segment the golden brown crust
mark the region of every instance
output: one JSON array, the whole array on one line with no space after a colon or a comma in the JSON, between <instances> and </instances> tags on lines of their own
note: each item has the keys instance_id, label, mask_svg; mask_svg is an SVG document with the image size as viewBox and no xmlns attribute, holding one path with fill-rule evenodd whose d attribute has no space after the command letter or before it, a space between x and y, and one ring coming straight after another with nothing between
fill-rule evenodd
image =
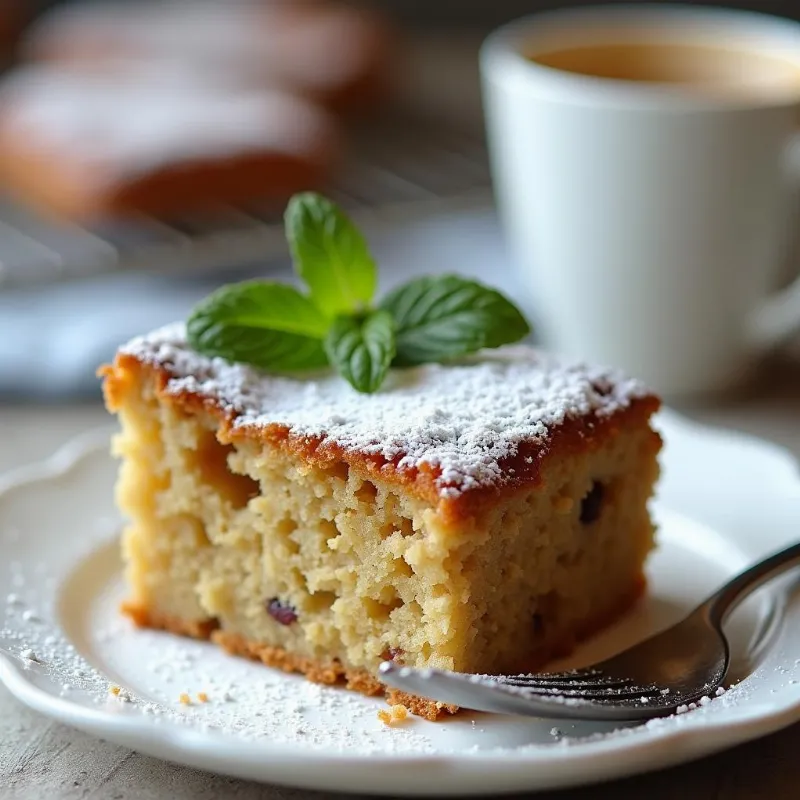
<instances>
[{"instance_id":1,"label":"golden brown crust","mask_svg":"<svg viewBox=\"0 0 800 800\"><path fill-rule=\"evenodd\" d=\"M388 706L401 705L407 708L413 714L433 722L437 721L445 716L457 714L461 710L458 706L447 704L413 695L394 689L387 688L385 696Z\"/></svg>"},{"instance_id":2,"label":"golden brown crust","mask_svg":"<svg viewBox=\"0 0 800 800\"><path fill-rule=\"evenodd\" d=\"M285 425L275 424L234 429L235 413L223 408L213 398L189 391L177 393L166 391L171 375L167 368L142 362L132 354L117 354L113 365L102 367L98 374L104 378L104 395L108 409L113 412L120 407L127 390L138 378L151 379L159 399L190 415L202 411L219 419L218 437L224 444L246 439L273 447L321 467L343 462L363 473L399 486L435 507L445 525L478 515L484 508L497 503L509 495L539 484L548 459L560 459L568 456L577 457L598 447L622 430L646 426L650 417L660 406L660 401L654 394L634 399L629 406L607 417L589 416L569 419L553 431L546 442L521 442L515 455L502 461L501 466L509 479L502 486L477 486L452 497L442 497L436 481L440 473L439 468L424 464L419 467L399 468L402 454L390 461L377 454L367 454L346 450L336 443L317 437L293 435ZM661 446L661 437L653 431L651 441L652 452L657 453Z\"/></svg>"},{"instance_id":3,"label":"golden brown crust","mask_svg":"<svg viewBox=\"0 0 800 800\"><path fill-rule=\"evenodd\" d=\"M126 601L121 604L121 611L132 620L137 627L143 627L167 630L173 633L191 638L207 640L212 634L219 626L215 619L197 620L185 620L174 616L155 613L136 603Z\"/></svg>"},{"instance_id":4,"label":"golden brown crust","mask_svg":"<svg viewBox=\"0 0 800 800\"><path fill-rule=\"evenodd\" d=\"M243 656L289 673L300 673L313 682L328 685L344 684L346 688L368 696L383 695L389 705L403 705L416 715L432 721L458 713L459 707L412 695L386 686L366 669L346 667L337 659L326 662L320 662L290 653L282 648L251 641L240 635L220 630L216 620L184 620L174 616L163 614L135 603L125 602L121 609L139 627L155 628L198 639L209 639L230 654ZM536 672L552 659L568 656L578 644L608 626L625 613L639 600L646 588L645 576L638 576L630 590L621 596L619 603L607 612L588 620L576 630L574 636L556 643L546 655L538 659L536 663L524 665L519 672Z\"/></svg>"},{"instance_id":5,"label":"golden brown crust","mask_svg":"<svg viewBox=\"0 0 800 800\"><path fill-rule=\"evenodd\" d=\"M384 686L365 670L344 667L337 659L327 662L319 662L289 653L285 649L253 642L238 634L233 634L217 629L211 635L211 640L230 654L243 656L259 661L268 666L290 673L300 673L313 682L328 685L345 683L346 687L368 696L375 696L384 692Z\"/></svg>"}]
</instances>

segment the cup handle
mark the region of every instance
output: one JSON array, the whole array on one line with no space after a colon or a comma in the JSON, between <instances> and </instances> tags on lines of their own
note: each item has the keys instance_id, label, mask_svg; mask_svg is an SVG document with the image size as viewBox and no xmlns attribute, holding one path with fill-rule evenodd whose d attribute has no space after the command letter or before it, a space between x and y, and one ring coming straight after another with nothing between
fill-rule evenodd
<instances>
[{"instance_id":1,"label":"cup handle","mask_svg":"<svg viewBox=\"0 0 800 800\"><path fill-rule=\"evenodd\" d=\"M767 297L755 311L750 321L750 337L757 350L766 351L779 346L800 331L800 271L789 286ZM790 144L788 150L787 167L794 192L800 189L800 134Z\"/></svg>"}]
</instances>

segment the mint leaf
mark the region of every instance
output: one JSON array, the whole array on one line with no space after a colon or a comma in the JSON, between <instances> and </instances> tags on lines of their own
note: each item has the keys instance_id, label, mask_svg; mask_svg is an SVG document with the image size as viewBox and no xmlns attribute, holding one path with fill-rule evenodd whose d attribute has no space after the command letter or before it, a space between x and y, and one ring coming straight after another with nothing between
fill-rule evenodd
<instances>
[{"instance_id":1,"label":"mint leaf","mask_svg":"<svg viewBox=\"0 0 800 800\"><path fill-rule=\"evenodd\" d=\"M395 363L399 365L410 365L448 360L485 348L493 348L520 340L530 332L529 325L519 310L500 293L477 282L450 275L415 279L389 293L380 304L381 308L391 314L395 322L397 353Z\"/></svg>"},{"instance_id":2,"label":"mint leaf","mask_svg":"<svg viewBox=\"0 0 800 800\"><path fill-rule=\"evenodd\" d=\"M223 358L231 362L247 363L267 370L288 371L325 366L327 361L322 343L330 323L311 301L292 286L262 281L252 281L222 287L196 306L187 323L189 344L197 351L207 356Z\"/></svg>"},{"instance_id":3,"label":"mint leaf","mask_svg":"<svg viewBox=\"0 0 800 800\"><path fill-rule=\"evenodd\" d=\"M388 371L395 353L394 323L390 315L382 311L375 311L363 316L340 316L333 324L325 341L325 346L331 365L358 391L364 393L373 393L380 387Z\"/></svg>"},{"instance_id":4,"label":"mint leaf","mask_svg":"<svg viewBox=\"0 0 800 800\"><path fill-rule=\"evenodd\" d=\"M377 270L364 238L347 216L331 201L315 193L303 193L292 197L285 214L286 234L299 276L304 280L316 305L332 318L339 314L358 312L369 304L376 292Z\"/></svg>"}]
</instances>

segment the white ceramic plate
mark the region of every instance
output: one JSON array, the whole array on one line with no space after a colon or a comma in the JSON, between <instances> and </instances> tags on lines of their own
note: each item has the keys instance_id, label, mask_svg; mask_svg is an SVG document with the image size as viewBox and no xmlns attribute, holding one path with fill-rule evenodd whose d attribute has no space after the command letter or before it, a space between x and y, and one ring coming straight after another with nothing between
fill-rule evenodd
<instances>
[{"instance_id":1,"label":"white ceramic plate","mask_svg":"<svg viewBox=\"0 0 800 800\"><path fill-rule=\"evenodd\" d=\"M730 623L734 657L729 691L694 711L637 726L563 723L467 713L438 725L414 718L390 729L376 718L382 702L337 689L323 688L246 661L225 656L211 646L155 632L134 630L117 612L124 590L115 540L119 522L111 500L116 468L107 454L108 430L75 441L47 462L0 479L0 679L24 703L46 715L96 735L169 760L242 777L311 788L390 794L457 795L551 788L607 779L684 762L768 733L800 719L800 592L790 576L750 599ZM781 450L760 441L698 427L669 413L658 419L667 442L656 514L660 524L660 546L650 565L650 592L635 612L581 649L569 663L586 663L629 644L679 618L729 575L800 537L800 481L795 462ZM191 706L177 702L182 691L192 696ZM108 692L112 684L123 688L118 697ZM197 693L206 692L208 702L198 702Z\"/></svg>"}]
</instances>

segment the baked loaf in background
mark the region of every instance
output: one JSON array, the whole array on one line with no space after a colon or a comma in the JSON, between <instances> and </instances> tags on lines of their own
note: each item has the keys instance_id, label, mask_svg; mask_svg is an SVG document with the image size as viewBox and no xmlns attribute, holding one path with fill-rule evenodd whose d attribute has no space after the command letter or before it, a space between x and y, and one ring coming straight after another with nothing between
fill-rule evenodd
<instances>
[{"instance_id":1,"label":"baked loaf in background","mask_svg":"<svg viewBox=\"0 0 800 800\"><path fill-rule=\"evenodd\" d=\"M170 218L235 204L256 204L260 210L281 206L295 191L326 188L341 149L343 116L358 108L371 112L386 94L387 38L382 24L368 13L344 5L308 0L186 0L113 2L72 2L46 13L29 30L20 49L23 63L0 84L0 176L8 192L39 211L88 225L104 218L142 214Z\"/></svg>"},{"instance_id":2,"label":"baked loaf in background","mask_svg":"<svg viewBox=\"0 0 800 800\"><path fill-rule=\"evenodd\" d=\"M11 194L47 213L83 222L142 214L168 217L221 205L258 201L261 206L273 201L279 206L294 192L323 185L337 159L339 134L336 122L322 108L301 97L278 90L239 90L214 88L184 72L166 76L159 83L143 82L136 77L87 75L29 67L12 73L0 88L0 177Z\"/></svg>"},{"instance_id":3,"label":"baked loaf in background","mask_svg":"<svg viewBox=\"0 0 800 800\"><path fill-rule=\"evenodd\" d=\"M27 34L22 49L25 58L80 70L135 72L139 70L173 70L178 64L207 81L273 87L302 94L339 109L370 105L381 97L386 75L389 37L381 21L366 11L334 3L305 0L227 0L221 2L190 0L118 2L68 4L45 15Z\"/></svg>"}]
</instances>

